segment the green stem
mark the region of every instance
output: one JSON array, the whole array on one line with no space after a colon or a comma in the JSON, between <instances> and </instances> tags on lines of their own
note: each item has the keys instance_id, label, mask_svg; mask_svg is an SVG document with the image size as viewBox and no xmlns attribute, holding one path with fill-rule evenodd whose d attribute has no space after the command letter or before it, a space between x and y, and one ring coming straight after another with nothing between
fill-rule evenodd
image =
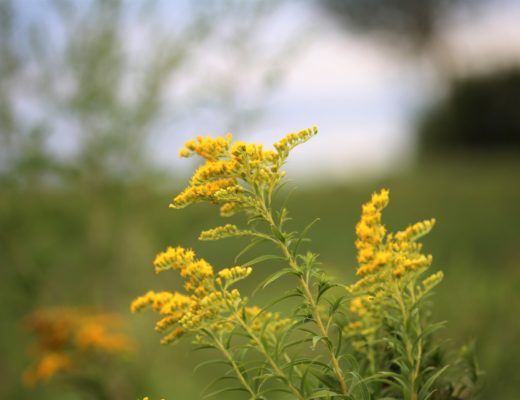
<instances>
[{"instance_id":1,"label":"green stem","mask_svg":"<svg viewBox=\"0 0 520 400\"><path fill-rule=\"evenodd\" d=\"M309 283L304 277L300 275L299 279L303 292L305 298L310 308L321 335L326 338L329 339L328 329L323 322L317 305L312 294ZM346 395L348 392L343 373L339 364L339 362L333 350L328 346L326 346L329 357L332 364L332 368L340 386L342 394ZM299 272L300 270L296 260L290 251L286 243L276 238L276 243L286 258L290 267L295 271ZM263 217L270 226L276 230L281 231L275 222L270 211L267 208L263 200L261 211Z\"/></svg>"},{"instance_id":2,"label":"green stem","mask_svg":"<svg viewBox=\"0 0 520 400\"><path fill-rule=\"evenodd\" d=\"M415 369L414 374L414 380L415 382L419 379L420 369L422 358L423 344L422 333L422 329L420 317L419 309L417 310L415 321L415 334L419 339L417 345L417 352ZM411 287L412 304L415 305L416 301L415 291L413 285Z\"/></svg>"},{"instance_id":3,"label":"green stem","mask_svg":"<svg viewBox=\"0 0 520 400\"><path fill-rule=\"evenodd\" d=\"M420 371L420 367L422 355L422 339L419 338L417 356L417 360L413 354L413 342L410 337L409 329L416 329L416 327L408 327L408 322L410 318L410 314L407 308L400 288L396 282L395 289L396 295L395 297L399 305L401 311L403 322L403 342L406 353L406 357L409 364L409 370L410 398L412 400L418 400L418 393L417 382ZM414 300L415 297L412 289L412 299ZM420 321L417 325L417 329L420 329ZM420 331L415 334L420 336Z\"/></svg>"},{"instance_id":4,"label":"green stem","mask_svg":"<svg viewBox=\"0 0 520 400\"><path fill-rule=\"evenodd\" d=\"M276 374L286 382L288 386L291 391L297 398L301 400L305 400L304 396L291 382L284 372L272 358L263 343L260 339L253 331L246 321L244 321L241 315L237 312L235 316L241 325L250 337L255 343L258 349L273 369Z\"/></svg>"},{"instance_id":5,"label":"green stem","mask_svg":"<svg viewBox=\"0 0 520 400\"><path fill-rule=\"evenodd\" d=\"M235 373L242 385L251 395L254 400L257 397L255 392L248 383L242 372L238 366L232 355L224 346L220 340L215 337L212 337L217 347L230 363Z\"/></svg>"}]
</instances>

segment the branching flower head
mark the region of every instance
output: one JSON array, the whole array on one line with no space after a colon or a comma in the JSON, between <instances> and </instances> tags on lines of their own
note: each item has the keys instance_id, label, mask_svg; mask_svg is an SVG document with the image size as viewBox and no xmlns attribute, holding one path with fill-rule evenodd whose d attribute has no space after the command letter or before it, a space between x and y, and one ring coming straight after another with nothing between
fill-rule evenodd
<instances>
[{"instance_id":1,"label":"branching flower head","mask_svg":"<svg viewBox=\"0 0 520 400\"><path fill-rule=\"evenodd\" d=\"M206 162L195 171L188 187L173 199L170 208L183 208L193 203L205 201L220 204L222 216L229 216L240 210L250 210L255 208L255 199L251 192L262 190L272 190L279 182L283 175L281 169L291 150L296 146L306 141L317 133L317 129L314 128L291 134L274 144L274 150L265 150L262 145L239 142L232 143L230 133L226 137L210 138L199 137L195 140L188 141L179 154L183 157L191 156L198 153Z\"/></svg>"},{"instance_id":2,"label":"branching flower head","mask_svg":"<svg viewBox=\"0 0 520 400\"><path fill-rule=\"evenodd\" d=\"M163 317L156 325L156 330L161 333L168 332L161 342L165 344L173 342L187 333L196 333L203 329L209 329L216 332L225 329L231 329L233 325L233 314L245 304L246 300L242 297L237 289L229 289L233 284L245 278L251 273L253 269L238 266L221 270L215 278L213 266L203 259L197 259L193 250L180 247L170 248L156 256L154 263L157 272L161 272L169 269L178 270L185 281L184 287L187 293L169 292L157 292L151 291L133 301L131 308L135 312L149 306Z\"/></svg>"},{"instance_id":3,"label":"branching flower head","mask_svg":"<svg viewBox=\"0 0 520 400\"><path fill-rule=\"evenodd\" d=\"M362 213L361 218L356 227L357 238L356 243L358 267L356 273L359 277L358 281L347 288L355 296L351 301L350 310L357 318L357 322L347 327L347 333L351 334L362 332L364 336L377 330L384 320L384 306L395 300L392 296L403 291L411 282L415 282L431 265L432 257L421 253L422 247L418 240L432 229L435 223L434 219L419 222L409 226L405 230L394 233L388 233L382 222L382 211L389 203L389 191L385 189L372 195L371 200L362 206ZM442 279L442 272L433 275L424 281L422 287L423 292L429 290Z\"/></svg>"}]
</instances>

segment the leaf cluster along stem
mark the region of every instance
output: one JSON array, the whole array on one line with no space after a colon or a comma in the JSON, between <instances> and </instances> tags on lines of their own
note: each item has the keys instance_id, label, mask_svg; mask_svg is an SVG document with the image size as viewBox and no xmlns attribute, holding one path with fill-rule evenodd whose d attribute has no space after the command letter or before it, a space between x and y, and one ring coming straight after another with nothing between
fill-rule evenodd
<instances>
[{"instance_id":1,"label":"leaf cluster along stem","mask_svg":"<svg viewBox=\"0 0 520 400\"><path fill-rule=\"evenodd\" d=\"M305 298L311 310L314 320L317 325L321 335L325 338L329 339L329 334L328 329L323 322L317 305L312 294L308 280L303 275L299 274L299 279L303 292ZM326 346L327 351L331 362L334 373L340 386L341 392L344 396L349 392L344 378L343 372L339 364L339 361L334 351L328 346ZM274 241L281 250L283 254L286 258L290 268L296 272L300 273L301 270L294 256L291 252L285 241L277 238ZM272 229L280 233L282 237L285 237L281 227L276 224L271 212L265 204L265 201L262 201L261 213L266 222L269 224Z\"/></svg>"},{"instance_id":2,"label":"leaf cluster along stem","mask_svg":"<svg viewBox=\"0 0 520 400\"><path fill-rule=\"evenodd\" d=\"M255 392L248 383L246 378L244 376L238 365L230 352L228 351L220 340L214 337L212 337L218 349L230 363L237 377L241 383L244 388L250 393L253 399L258 398Z\"/></svg>"},{"instance_id":3,"label":"leaf cluster along stem","mask_svg":"<svg viewBox=\"0 0 520 400\"><path fill-rule=\"evenodd\" d=\"M235 316L248 335L256 344L258 349L265 358L274 371L280 378L284 380L293 394L300 400L305 400L304 395L292 384L290 380L286 375L284 371L280 368L270 355L264 344L261 340L253 331L246 321L237 313Z\"/></svg>"},{"instance_id":4,"label":"leaf cluster along stem","mask_svg":"<svg viewBox=\"0 0 520 400\"><path fill-rule=\"evenodd\" d=\"M311 309L312 313L321 335L326 338L329 338L329 333L323 322L317 305L313 297L308 282L301 275L299 279L303 289L305 297ZM328 346L326 346L332 365L333 369L341 388L341 393L346 395L348 391L345 381L343 373L339 364L339 362L333 350ZM295 270L299 270L296 262L285 244L280 243L283 252L288 259L289 265Z\"/></svg>"},{"instance_id":5,"label":"leaf cluster along stem","mask_svg":"<svg viewBox=\"0 0 520 400\"><path fill-rule=\"evenodd\" d=\"M395 287L396 299L399 305L402 317L403 342L406 353L406 357L408 361L410 370L409 372L410 396L410 400L418 400L418 391L417 382L419 377L423 346L420 320L420 316L418 310L414 320L403 298L402 291L397 287ZM414 347L414 340L410 336L410 330L418 330L414 333L417 338L417 343ZM412 304L415 304L415 292L412 287L411 292ZM413 349L415 346L417 349L417 354L414 358Z\"/></svg>"}]
</instances>

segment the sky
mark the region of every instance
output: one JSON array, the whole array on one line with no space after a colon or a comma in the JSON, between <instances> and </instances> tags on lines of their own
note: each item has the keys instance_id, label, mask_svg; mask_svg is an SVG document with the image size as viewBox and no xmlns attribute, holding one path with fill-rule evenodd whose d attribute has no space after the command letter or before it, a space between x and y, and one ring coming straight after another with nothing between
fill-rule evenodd
<instances>
[{"instance_id":1,"label":"sky","mask_svg":"<svg viewBox=\"0 0 520 400\"><path fill-rule=\"evenodd\" d=\"M312 36L303 36L309 42L300 48L292 58L279 87L264 100L262 118L251 127L234 133L240 138L271 144L284 134L317 125L319 133L312 142L296 150L288 166L291 173L304 177L328 177L332 179L354 179L368 174L377 175L412 164L415 154L414 119L419 111L443 94L443 86L433 70L411 58L404 58L397 52L358 34L346 32L312 10L295 7L294 3L277 17L285 23L272 26L274 37L282 25L285 35L303 26L312 31ZM457 55L457 67L460 74L475 72L520 61L520 2L503 2L502 6L485 9L476 14L459 16L446 27L444 35L452 53ZM211 119L203 123L191 121L180 129L184 132L222 134L226 131L214 132L217 125ZM172 160L167 132L163 158L178 169L181 165Z\"/></svg>"},{"instance_id":2,"label":"sky","mask_svg":"<svg viewBox=\"0 0 520 400\"><path fill-rule=\"evenodd\" d=\"M231 37L237 31L245 36L250 21L232 21L232 14L227 21L214 21L220 25L217 36L198 49L198 62L183 73L168 90L171 98L189 96L192 81L197 81L209 94L224 80L230 77L236 80L236 100L227 108L252 110L262 116L243 123L233 123L222 107L202 107L186 102L182 114L164 118L157 127L150 145L155 160L161 165L176 171L189 171L192 167L175 156L184 141L196 135L222 135L232 129L236 138L270 144L290 132L317 125L320 134L308 144L295 151L288 166L291 173L301 177L328 177L332 179L352 179L369 174L379 174L411 165L415 155L414 121L418 113L432 101L443 96L445 88L432 66L361 35L341 29L312 7L312 2L288 1L258 27L258 35L243 42L248 46L238 57L231 57L229 47L223 45L225 39L240 44L241 38ZM456 58L457 73L462 74L520 62L520 2L504 0L478 12L454 17L443 30L443 38ZM159 23L172 29L172 34L190 18L185 1L160 1ZM125 36L128 47L138 59L146 53L148 34L137 24L129 22ZM21 0L19 4L24 19L53 19L41 1ZM75 142L66 126L56 131L52 144L58 153L74 153ZM260 78L277 61L281 72L277 84L267 91ZM136 18L135 3L129 2L129 19ZM57 28L53 33L56 41L63 40L62 33Z\"/></svg>"}]
</instances>

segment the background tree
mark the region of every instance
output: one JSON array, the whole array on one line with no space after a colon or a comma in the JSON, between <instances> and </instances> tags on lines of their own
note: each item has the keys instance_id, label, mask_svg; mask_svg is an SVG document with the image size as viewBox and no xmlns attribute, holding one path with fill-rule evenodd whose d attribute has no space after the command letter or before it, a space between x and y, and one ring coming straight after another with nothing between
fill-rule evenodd
<instances>
[{"instance_id":1,"label":"background tree","mask_svg":"<svg viewBox=\"0 0 520 400\"><path fill-rule=\"evenodd\" d=\"M496 72L456 79L451 82L449 92L446 97L431 106L422 118L418 131L421 142L421 148L425 153L464 151L469 152L473 151L482 152L512 151L517 152L520 148L520 116L518 112L518 104L520 104L520 70L515 68Z\"/></svg>"},{"instance_id":2,"label":"background tree","mask_svg":"<svg viewBox=\"0 0 520 400\"><path fill-rule=\"evenodd\" d=\"M324 11L339 24L342 28L367 35L380 42L391 45L398 53L403 51L414 58L427 60L433 65L440 75L452 73L453 65L456 61L446 45L443 31L458 13L478 12L478 7L484 3L489 3L494 0L480 0L476 1L462 0L425 0L420 2L412 0L391 0L387 1L375 0L327 0L321 3Z\"/></svg>"},{"instance_id":3,"label":"background tree","mask_svg":"<svg viewBox=\"0 0 520 400\"><path fill-rule=\"evenodd\" d=\"M427 61L426 65L433 68L437 75L436 86L445 88L436 94L448 92L446 96L434 98L424 114L416 117L419 122L416 133L423 149L452 151L464 149L469 152L474 150L518 148L519 135L520 119L514 109L514 105L518 98L518 72L513 68L506 71L502 70L482 76L467 76L458 66L458 55L450 48L449 37L446 32L460 14L477 14L483 5L489 6L498 2L491 0L468 1L430 0L421 1L407 0L391 0L387 1L375 0L362 1L354 0L327 0L322 3L324 11L337 21L344 28L368 35L378 42L389 43L400 53L404 52L411 56L412 61Z\"/></svg>"}]
</instances>

